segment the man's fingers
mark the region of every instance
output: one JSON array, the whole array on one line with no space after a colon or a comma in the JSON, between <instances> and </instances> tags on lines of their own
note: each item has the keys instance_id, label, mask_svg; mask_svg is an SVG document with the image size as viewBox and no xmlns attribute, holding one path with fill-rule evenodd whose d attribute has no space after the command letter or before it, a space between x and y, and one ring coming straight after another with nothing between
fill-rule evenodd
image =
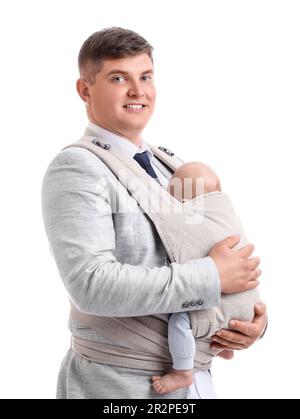
<instances>
[{"instance_id":1,"label":"man's fingers","mask_svg":"<svg viewBox=\"0 0 300 419\"><path fill-rule=\"evenodd\" d=\"M237 332L248 337L252 339L252 343L258 338L260 337L262 333L266 326L266 307L264 303L260 302L254 306L255 315L252 323L235 320L231 320L229 323L230 331L227 330L221 330L221 334L223 339L232 340L238 342L239 338L234 335L229 335L230 332ZM246 345L249 343L244 340L244 344ZM254 280L249 283L254 282Z\"/></svg>"},{"instance_id":2,"label":"man's fingers","mask_svg":"<svg viewBox=\"0 0 300 419\"><path fill-rule=\"evenodd\" d=\"M225 349L223 350L217 354L217 356L227 360L231 360L234 356L234 352L233 350Z\"/></svg>"},{"instance_id":3,"label":"man's fingers","mask_svg":"<svg viewBox=\"0 0 300 419\"><path fill-rule=\"evenodd\" d=\"M240 333L228 331L229 330L224 330L220 333L222 333L222 337L218 335L214 335L212 338L213 341L228 347L231 348L233 344L234 346L239 345L243 347L248 344L248 339L244 337L246 336L240 334Z\"/></svg>"},{"instance_id":4,"label":"man's fingers","mask_svg":"<svg viewBox=\"0 0 300 419\"><path fill-rule=\"evenodd\" d=\"M255 314L259 316L263 316L266 312L266 305L262 302L258 302L260 303L257 303L254 307Z\"/></svg>"},{"instance_id":5,"label":"man's fingers","mask_svg":"<svg viewBox=\"0 0 300 419\"><path fill-rule=\"evenodd\" d=\"M256 336L257 334L257 326L252 323L235 320L231 320L229 323L229 326L232 331L240 332L242 334L252 338ZM227 330L225 331L222 330L222 334L226 332L227 334ZM225 338L228 339L228 335L224 335Z\"/></svg>"},{"instance_id":6,"label":"man's fingers","mask_svg":"<svg viewBox=\"0 0 300 419\"><path fill-rule=\"evenodd\" d=\"M238 250L239 253L241 257L245 258L249 258L255 249L254 245L253 244L249 244L244 247Z\"/></svg>"},{"instance_id":7,"label":"man's fingers","mask_svg":"<svg viewBox=\"0 0 300 419\"><path fill-rule=\"evenodd\" d=\"M215 342L213 342L210 346L212 350L226 350L230 349L228 347L224 347L224 346Z\"/></svg>"},{"instance_id":8,"label":"man's fingers","mask_svg":"<svg viewBox=\"0 0 300 419\"><path fill-rule=\"evenodd\" d=\"M228 341L223 341L227 343L223 344L222 344L215 342L214 341L211 345L211 348L214 350L220 350L218 349L227 350L241 350L246 348L242 345L235 343L231 343Z\"/></svg>"},{"instance_id":9,"label":"man's fingers","mask_svg":"<svg viewBox=\"0 0 300 419\"><path fill-rule=\"evenodd\" d=\"M224 245L225 245L231 248L232 248L238 244L240 240L240 237L237 235L233 235L228 237L221 242L223 246Z\"/></svg>"},{"instance_id":10,"label":"man's fingers","mask_svg":"<svg viewBox=\"0 0 300 419\"><path fill-rule=\"evenodd\" d=\"M251 271L256 269L259 265L261 261L259 257L253 257L248 260L248 267L250 271L251 269Z\"/></svg>"},{"instance_id":11,"label":"man's fingers","mask_svg":"<svg viewBox=\"0 0 300 419\"><path fill-rule=\"evenodd\" d=\"M254 307L255 315L253 320L253 324L255 324L259 331L259 336L261 336L261 333L265 330L267 322L266 306L264 303L260 302L261 303L257 303Z\"/></svg>"},{"instance_id":12,"label":"man's fingers","mask_svg":"<svg viewBox=\"0 0 300 419\"><path fill-rule=\"evenodd\" d=\"M250 281L257 280L257 278L261 275L262 271L259 269L254 270L256 271L251 271L249 275L249 279Z\"/></svg>"},{"instance_id":13,"label":"man's fingers","mask_svg":"<svg viewBox=\"0 0 300 419\"><path fill-rule=\"evenodd\" d=\"M250 280L246 285L245 291L246 290L250 290L255 288L259 285L259 281L255 280Z\"/></svg>"}]
</instances>

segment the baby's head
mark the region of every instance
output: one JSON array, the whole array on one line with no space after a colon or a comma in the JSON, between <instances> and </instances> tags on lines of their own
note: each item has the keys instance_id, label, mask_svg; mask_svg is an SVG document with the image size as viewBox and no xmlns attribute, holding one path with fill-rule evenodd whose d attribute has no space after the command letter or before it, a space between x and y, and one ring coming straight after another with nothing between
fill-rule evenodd
<instances>
[{"instance_id":1,"label":"baby's head","mask_svg":"<svg viewBox=\"0 0 300 419\"><path fill-rule=\"evenodd\" d=\"M221 191L220 181L216 173L208 166L200 162L190 162L184 164L177 169L169 182L168 191L172 196L180 201L194 198L199 195L215 191Z\"/></svg>"}]
</instances>

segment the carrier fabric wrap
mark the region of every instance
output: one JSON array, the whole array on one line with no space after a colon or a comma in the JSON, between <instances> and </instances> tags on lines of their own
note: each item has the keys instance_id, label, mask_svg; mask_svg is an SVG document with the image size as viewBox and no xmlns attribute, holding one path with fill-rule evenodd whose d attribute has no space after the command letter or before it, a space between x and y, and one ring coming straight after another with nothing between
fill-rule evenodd
<instances>
[{"instance_id":1,"label":"carrier fabric wrap","mask_svg":"<svg viewBox=\"0 0 300 419\"><path fill-rule=\"evenodd\" d=\"M85 136L67 147L82 147L88 149L103 161L137 202L153 223L162 241L171 262L183 263L191 259L205 257L213 245L232 234L239 234L241 238L238 248L244 246L247 242L242 226L235 214L230 198L223 192L201 195L191 200L182 203L169 194L158 182L147 174L136 161L120 154L105 141L98 138ZM108 345L72 336L72 346L75 351L88 360L110 365L156 371L162 371L172 367L172 360L168 349L167 330L165 322L151 316L145 316L126 318L111 318L95 316L80 311L71 303L70 318L93 330L117 345ZM222 295L220 307L189 312L193 333L196 339L196 354L194 362L195 369L207 370L217 352L210 349L211 336L219 329L228 327L229 320L235 318L246 321L252 321L254 314L253 305L259 301L257 289L241 293ZM183 163L172 153L168 153L155 146L148 144L155 157L174 172ZM118 346L118 341L126 343L126 349Z\"/></svg>"}]
</instances>

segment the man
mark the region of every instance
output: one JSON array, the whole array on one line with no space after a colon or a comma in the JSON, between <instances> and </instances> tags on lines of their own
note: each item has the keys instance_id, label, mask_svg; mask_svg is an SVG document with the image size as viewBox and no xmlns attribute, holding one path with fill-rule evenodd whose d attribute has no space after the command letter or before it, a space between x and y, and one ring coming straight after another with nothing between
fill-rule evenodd
<instances>
[{"instance_id":1,"label":"man","mask_svg":"<svg viewBox=\"0 0 300 419\"><path fill-rule=\"evenodd\" d=\"M260 258L251 258L254 247L249 245L238 251L232 249L240 240L236 237L230 237L213 247L208 257L183 264L169 263L166 252L154 227L143 212L128 213L114 212L112 208L113 198L122 204L124 199L132 199L103 162L88 150L77 147L71 147L60 152L49 166L44 179L42 195L43 213L48 238L61 276L71 300L80 312L107 319L139 317L160 319L167 327L168 313L195 310L193 306L186 307L185 301L201 300L202 308L209 308L219 304L220 292L236 292L256 287L261 272L258 268ZM109 28L95 33L84 42L79 54L79 65L80 77L77 83L77 91L85 104L89 123L85 134L104 140L126 157L138 160L140 153L145 152L150 161L150 176L156 176L162 187L166 187L172 173L156 159L142 137L142 132L154 110L155 94L152 48L144 38L134 32L120 28ZM108 337L102 330L95 331L71 317L69 324L73 337L73 344L63 361L58 379L57 398L184 398L213 397L213 389L209 373L196 373L192 387L159 396L153 389L151 377L158 372L135 365L134 348L127 348L125 343ZM214 337L216 347L223 348L222 357L229 359L233 356L232 350L247 348L262 334L266 323L265 306L256 306L256 314L252 324L235 321L231 331L221 331L221 335ZM92 349L92 343L102 348L106 357L110 349L127 353L129 368L119 363L121 357L109 356L100 362L91 361L85 354L85 345ZM76 344L77 337L82 346Z\"/></svg>"}]
</instances>

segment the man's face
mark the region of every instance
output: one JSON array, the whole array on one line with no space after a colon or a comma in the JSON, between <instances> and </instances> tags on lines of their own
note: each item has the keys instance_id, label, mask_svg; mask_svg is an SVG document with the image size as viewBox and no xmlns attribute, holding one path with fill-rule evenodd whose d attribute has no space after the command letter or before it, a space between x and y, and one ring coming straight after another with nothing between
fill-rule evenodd
<instances>
[{"instance_id":1,"label":"man's face","mask_svg":"<svg viewBox=\"0 0 300 419\"><path fill-rule=\"evenodd\" d=\"M150 118L154 110L156 93L153 78L153 66L150 57L145 53L136 56L114 59L105 60L100 72L96 76L95 83L92 85L84 81L87 95L84 99L88 104L87 109L88 115L91 122L127 138L138 144L140 140L140 135Z\"/></svg>"}]
</instances>

